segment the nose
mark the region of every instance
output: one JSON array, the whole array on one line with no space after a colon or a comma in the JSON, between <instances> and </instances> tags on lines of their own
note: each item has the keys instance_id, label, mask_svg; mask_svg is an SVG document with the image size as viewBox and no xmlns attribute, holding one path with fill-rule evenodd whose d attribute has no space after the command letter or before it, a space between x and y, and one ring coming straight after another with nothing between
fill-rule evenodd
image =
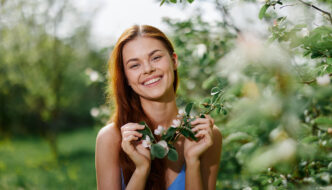
<instances>
[{"instance_id":1,"label":"nose","mask_svg":"<svg viewBox=\"0 0 332 190\"><path fill-rule=\"evenodd\" d=\"M144 72L145 74L149 74L153 72L154 70L155 72L155 69L152 64L148 61L145 61L144 64Z\"/></svg>"}]
</instances>

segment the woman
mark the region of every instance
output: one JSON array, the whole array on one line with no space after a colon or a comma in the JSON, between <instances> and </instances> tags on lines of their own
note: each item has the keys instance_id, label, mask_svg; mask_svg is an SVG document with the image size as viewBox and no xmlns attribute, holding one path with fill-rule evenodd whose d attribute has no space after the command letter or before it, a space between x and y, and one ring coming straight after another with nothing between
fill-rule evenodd
<instances>
[{"instance_id":1,"label":"woman","mask_svg":"<svg viewBox=\"0 0 332 190\"><path fill-rule=\"evenodd\" d=\"M222 136L210 116L206 115L206 118L198 118L191 123L198 139L198 142L181 137L175 145L179 155L178 161L173 162L166 159L151 159L149 150L143 146L140 139L142 135L136 131L145 128L139 122L144 121L148 124L152 131L159 125L166 127L170 126L173 120L177 118L178 110L176 103L176 90L178 82L177 70L178 64L178 59L171 43L165 35L158 29L147 25L139 26L135 25L124 32L119 39L112 52L109 64L111 94L114 99L115 112L109 124L100 130L96 142L96 162L97 184L99 190L141 189L215 189L221 151Z\"/></svg>"}]
</instances>

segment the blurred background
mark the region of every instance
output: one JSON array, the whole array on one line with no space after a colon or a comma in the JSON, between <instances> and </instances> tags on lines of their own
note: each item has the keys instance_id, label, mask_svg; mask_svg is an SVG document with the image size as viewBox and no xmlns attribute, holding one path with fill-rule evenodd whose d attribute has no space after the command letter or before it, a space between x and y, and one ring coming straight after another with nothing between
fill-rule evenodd
<instances>
[{"instance_id":1,"label":"blurred background","mask_svg":"<svg viewBox=\"0 0 332 190\"><path fill-rule=\"evenodd\" d=\"M328 0L145 0L138 1L114 0L79 1L75 0L0 0L0 189L96 189L94 158L95 139L99 129L105 125L112 112L112 103L107 102L106 96L107 82L107 60L114 44L123 31L134 24L150 24L163 30L172 41L180 62L180 84L177 94L177 103L180 108L191 102L195 103L195 111L199 112L202 103L208 103L212 87L223 88L222 109L211 113L223 135L223 150L216 189L332 189L332 51L332 1Z\"/></svg>"}]
</instances>

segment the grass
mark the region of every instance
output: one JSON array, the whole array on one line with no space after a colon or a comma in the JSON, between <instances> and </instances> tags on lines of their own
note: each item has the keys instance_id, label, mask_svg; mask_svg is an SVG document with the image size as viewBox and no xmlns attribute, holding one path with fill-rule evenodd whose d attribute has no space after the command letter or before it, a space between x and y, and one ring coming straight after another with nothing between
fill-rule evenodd
<instances>
[{"instance_id":1,"label":"grass","mask_svg":"<svg viewBox=\"0 0 332 190\"><path fill-rule=\"evenodd\" d=\"M77 190L82 189L96 189L94 157L95 138L98 130L90 129L81 130L60 135L58 139L59 157L58 161L54 159L47 143L44 139L35 137L29 137L17 139L8 139L0 141L0 189L9 190L16 189L46 189L50 190L55 189L73 189Z\"/></svg>"},{"instance_id":2,"label":"grass","mask_svg":"<svg viewBox=\"0 0 332 190\"><path fill-rule=\"evenodd\" d=\"M97 133L97 129L85 129L59 135L57 143L59 151L59 159L55 160L52 155L50 148L44 139L36 137L31 137L8 139L0 141L0 189L3 190L45 190L56 190L60 189L67 190L79 190L96 189L95 171L94 158L95 140ZM218 179L217 185L217 189L221 189L221 184Z\"/></svg>"}]
</instances>

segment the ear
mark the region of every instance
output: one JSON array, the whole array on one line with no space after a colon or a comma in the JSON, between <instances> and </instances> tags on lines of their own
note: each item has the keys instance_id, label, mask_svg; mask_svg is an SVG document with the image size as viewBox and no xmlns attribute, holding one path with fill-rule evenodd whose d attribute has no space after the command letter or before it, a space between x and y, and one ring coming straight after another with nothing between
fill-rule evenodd
<instances>
[{"instance_id":1,"label":"ear","mask_svg":"<svg viewBox=\"0 0 332 190\"><path fill-rule=\"evenodd\" d=\"M179 65L178 61L178 57L176 53L175 52L172 54L172 58L174 66L174 70L178 70L177 69Z\"/></svg>"}]
</instances>

